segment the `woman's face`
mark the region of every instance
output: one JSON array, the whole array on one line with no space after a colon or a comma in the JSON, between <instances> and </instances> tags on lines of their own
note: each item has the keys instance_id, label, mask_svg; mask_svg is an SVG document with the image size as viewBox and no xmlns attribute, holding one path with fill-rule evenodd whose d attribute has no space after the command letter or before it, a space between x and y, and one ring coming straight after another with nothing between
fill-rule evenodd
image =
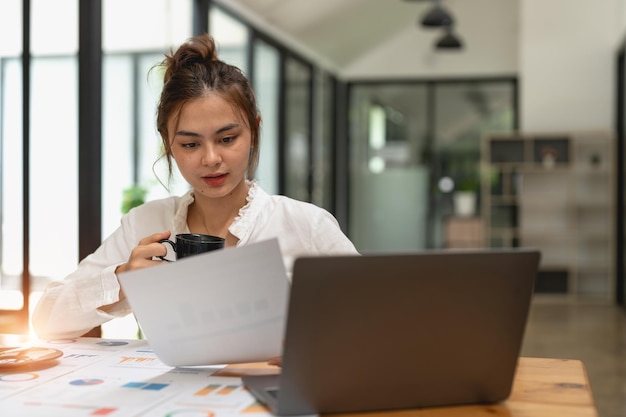
<instances>
[{"instance_id":1,"label":"woman's face","mask_svg":"<svg viewBox=\"0 0 626 417\"><path fill-rule=\"evenodd\" d=\"M206 97L195 99L185 104L181 109L177 124L174 116L169 120L168 127L172 155L182 175L194 190L197 197L204 196L217 199L231 195L235 190L245 186L245 177L248 165L251 145L251 132L241 117L226 100L217 95L211 95Z\"/></svg>"}]
</instances>

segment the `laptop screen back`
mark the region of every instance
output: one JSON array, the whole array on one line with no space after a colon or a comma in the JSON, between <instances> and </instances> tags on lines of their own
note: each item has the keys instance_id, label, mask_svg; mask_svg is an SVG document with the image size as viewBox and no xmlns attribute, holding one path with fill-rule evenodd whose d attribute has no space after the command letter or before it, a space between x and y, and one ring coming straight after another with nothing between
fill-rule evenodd
<instances>
[{"instance_id":1,"label":"laptop screen back","mask_svg":"<svg viewBox=\"0 0 626 417\"><path fill-rule=\"evenodd\" d=\"M489 250L437 251L414 254L320 257L300 258L295 261L287 322L282 371L280 377L279 414L343 412L475 403L491 403L503 400L509 395L520 350L539 260L538 250Z\"/></svg>"}]
</instances>

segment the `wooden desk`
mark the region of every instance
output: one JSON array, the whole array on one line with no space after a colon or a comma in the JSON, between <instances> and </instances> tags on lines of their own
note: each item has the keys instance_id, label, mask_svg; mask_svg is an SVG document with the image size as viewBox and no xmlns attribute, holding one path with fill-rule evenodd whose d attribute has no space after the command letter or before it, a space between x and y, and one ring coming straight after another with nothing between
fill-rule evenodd
<instances>
[{"instance_id":1,"label":"wooden desk","mask_svg":"<svg viewBox=\"0 0 626 417\"><path fill-rule=\"evenodd\" d=\"M508 400L500 404L472 406L442 407L408 410L363 413L335 414L335 416L350 417L471 417L477 416L504 417L598 417L586 371L582 362L578 360L548 359L540 358L520 358L511 395ZM219 375L230 376L276 373L276 369L263 364L243 364L239 365L231 365L218 372Z\"/></svg>"},{"instance_id":2,"label":"wooden desk","mask_svg":"<svg viewBox=\"0 0 626 417\"><path fill-rule=\"evenodd\" d=\"M116 341L93 338L80 338L61 341L38 341L33 344L63 350L63 356L52 363L31 368L0 372L0 399L2 415L62 415L66 417L106 416L111 417L137 417L174 415L184 407L189 413L210 410L213 417L238 417L272 417L264 407L260 407L241 385L240 375L278 374L279 368L262 363L243 364L195 369L175 369L162 364L150 349L145 340ZM584 365L578 360L520 358L512 392L508 400L500 404L473 406L444 407L377 412L342 414L341 417L557 417L598 417ZM4 337L0 336L0 346L15 346L28 339ZM225 397L208 393L220 390L215 386L224 388L232 402L223 402Z\"/></svg>"}]
</instances>

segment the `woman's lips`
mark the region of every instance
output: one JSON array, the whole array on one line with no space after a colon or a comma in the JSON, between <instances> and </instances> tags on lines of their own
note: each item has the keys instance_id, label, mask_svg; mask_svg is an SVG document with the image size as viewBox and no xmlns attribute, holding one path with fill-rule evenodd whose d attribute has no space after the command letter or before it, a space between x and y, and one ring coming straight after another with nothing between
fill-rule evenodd
<instances>
[{"instance_id":1,"label":"woman's lips","mask_svg":"<svg viewBox=\"0 0 626 417\"><path fill-rule=\"evenodd\" d=\"M205 183L209 186L218 186L222 185L225 181L227 176L227 174L221 174L221 175L206 177L202 178Z\"/></svg>"}]
</instances>

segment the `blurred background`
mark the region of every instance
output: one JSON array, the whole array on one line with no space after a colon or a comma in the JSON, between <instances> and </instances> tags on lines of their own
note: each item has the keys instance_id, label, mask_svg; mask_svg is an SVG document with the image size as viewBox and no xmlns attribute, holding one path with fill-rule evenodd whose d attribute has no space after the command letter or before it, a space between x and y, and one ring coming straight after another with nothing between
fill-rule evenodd
<instances>
[{"instance_id":1,"label":"blurred background","mask_svg":"<svg viewBox=\"0 0 626 417\"><path fill-rule=\"evenodd\" d=\"M155 107L163 77L156 66L170 50L194 34L208 32L215 37L221 59L242 68L255 86L262 118L261 163L256 177L264 189L324 206L336 216L345 232L362 252L394 252L433 249L538 246L544 254L536 288L538 302L570 309L581 304L606 307L622 329L624 297L624 129L626 0L576 1L562 0L172 0L0 0L0 332L29 332L29 314L48 282L60 280L117 227L121 214L142 201L183 193L187 187L177 174L168 182L155 125ZM111 323L103 328L105 336L124 337L137 335L132 317L124 324ZM612 350L622 356L624 349L621 343Z\"/></svg>"}]
</instances>

